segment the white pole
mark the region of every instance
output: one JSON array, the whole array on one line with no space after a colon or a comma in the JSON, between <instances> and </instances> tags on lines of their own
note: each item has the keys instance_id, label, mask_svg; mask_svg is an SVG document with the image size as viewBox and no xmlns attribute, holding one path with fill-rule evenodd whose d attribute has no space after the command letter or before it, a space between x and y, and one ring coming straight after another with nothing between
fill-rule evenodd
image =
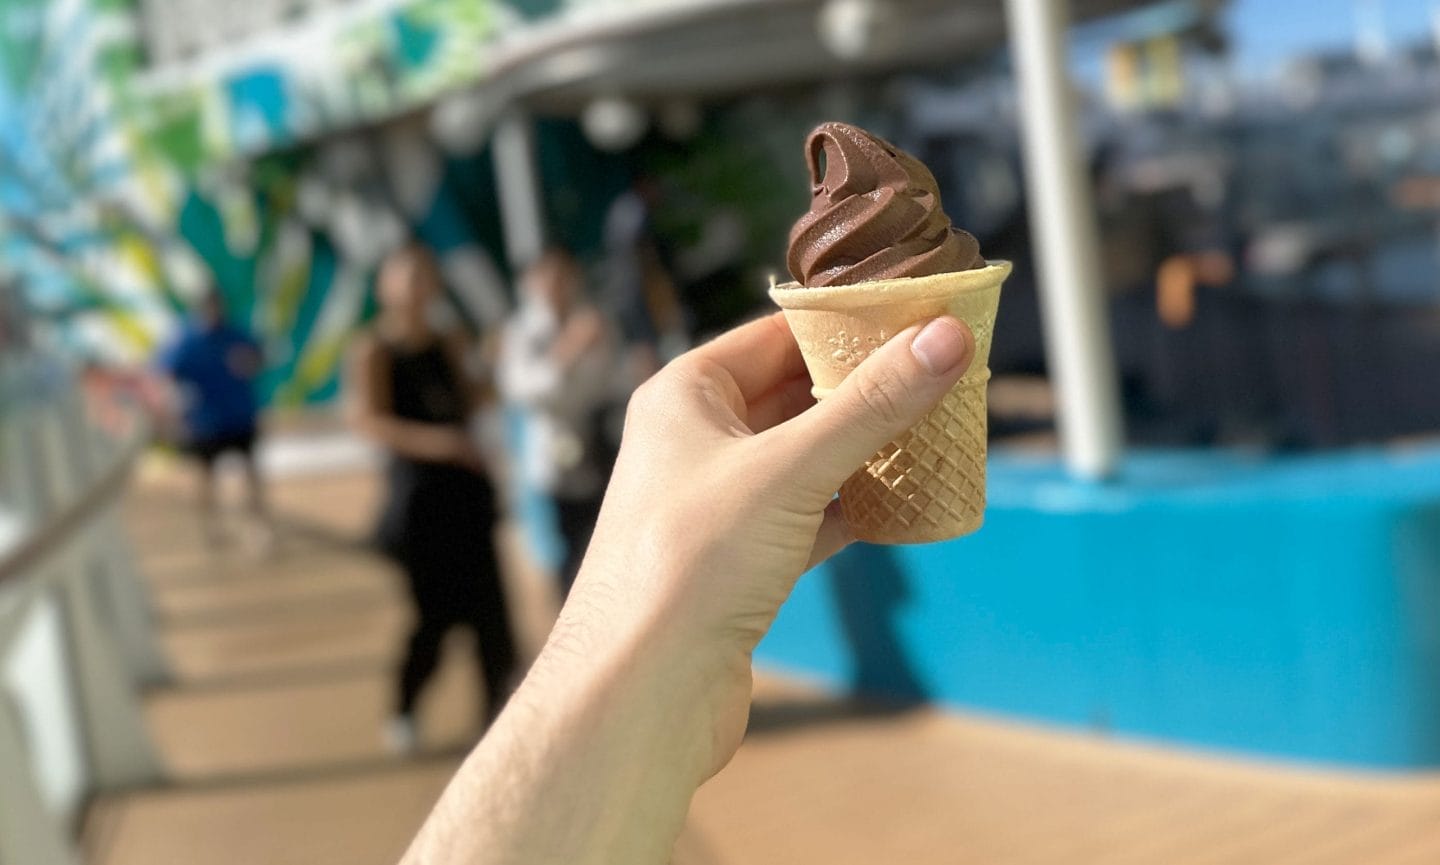
<instances>
[{"instance_id":1,"label":"white pole","mask_svg":"<svg viewBox=\"0 0 1440 865\"><path fill-rule=\"evenodd\" d=\"M1064 459L1072 474L1093 480L1108 477L1115 472L1123 447L1117 381L1098 258L1098 238L1091 191L1084 168L1067 70L1065 37L1069 16L1069 0L1007 0L1011 49L1019 87L1031 228L1036 248L1039 284L1050 373L1058 393L1058 423Z\"/></svg>"},{"instance_id":2,"label":"white pole","mask_svg":"<svg viewBox=\"0 0 1440 865\"><path fill-rule=\"evenodd\" d=\"M543 249L545 235L540 180L534 152L534 133L531 119L518 109L512 109L497 123L493 143L493 157L497 188L497 197L502 220L503 235L510 264L517 272L537 259Z\"/></svg>"}]
</instances>

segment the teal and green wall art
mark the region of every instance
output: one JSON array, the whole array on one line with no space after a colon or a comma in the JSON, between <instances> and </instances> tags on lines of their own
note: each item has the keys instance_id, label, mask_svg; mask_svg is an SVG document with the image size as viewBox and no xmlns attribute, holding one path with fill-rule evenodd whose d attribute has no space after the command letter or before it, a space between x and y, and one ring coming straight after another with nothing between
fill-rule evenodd
<instances>
[{"instance_id":1,"label":"teal and green wall art","mask_svg":"<svg viewBox=\"0 0 1440 865\"><path fill-rule=\"evenodd\" d=\"M316 30L319 50L308 57L245 61L212 71L147 68L139 5L133 0L0 0L0 249L7 269L48 331L78 354L111 364L143 365L207 285L219 288L235 316L263 335L267 350L266 392L278 404L298 404L330 397L346 336L369 314L375 252L410 235L435 246L446 267L459 315L475 324L503 313L507 303L488 153L447 156L412 122L374 126L483 75L483 47L494 35L498 3L416 0L381 5L379 12L344 27Z\"/></svg>"}]
</instances>

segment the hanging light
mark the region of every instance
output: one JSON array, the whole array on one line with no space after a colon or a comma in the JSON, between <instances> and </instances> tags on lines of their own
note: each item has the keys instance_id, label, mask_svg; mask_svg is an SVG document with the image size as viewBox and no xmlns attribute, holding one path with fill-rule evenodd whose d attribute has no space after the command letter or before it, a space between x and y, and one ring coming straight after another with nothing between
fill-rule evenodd
<instances>
[{"instance_id":1,"label":"hanging light","mask_svg":"<svg viewBox=\"0 0 1440 865\"><path fill-rule=\"evenodd\" d=\"M839 59L849 62L865 61L885 56L892 52L900 42L903 18L893 0L829 0L820 9L817 20L818 34L823 45Z\"/></svg>"},{"instance_id":2,"label":"hanging light","mask_svg":"<svg viewBox=\"0 0 1440 865\"><path fill-rule=\"evenodd\" d=\"M586 106L580 118L582 129L590 143L598 149L611 152L623 151L637 144L643 137L649 125L649 119L644 109L632 101L621 97L608 96L595 99Z\"/></svg>"},{"instance_id":3,"label":"hanging light","mask_svg":"<svg viewBox=\"0 0 1440 865\"><path fill-rule=\"evenodd\" d=\"M482 150L492 131L498 110L493 101L478 91L450 97L439 102L431 113L429 127L432 134L441 147L449 153L459 155L471 155Z\"/></svg>"}]
</instances>

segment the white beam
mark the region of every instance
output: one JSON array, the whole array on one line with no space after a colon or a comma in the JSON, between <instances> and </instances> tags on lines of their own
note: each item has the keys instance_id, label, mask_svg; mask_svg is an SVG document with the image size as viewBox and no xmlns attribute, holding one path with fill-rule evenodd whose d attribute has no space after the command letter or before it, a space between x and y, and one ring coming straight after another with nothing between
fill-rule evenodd
<instances>
[{"instance_id":1,"label":"white beam","mask_svg":"<svg viewBox=\"0 0 1440 865\"><path fill-rule=\"evenodd\" d=\"M538 168L535 158L534 128L532 120L517 108L510 111L500 120L495 129L492 152L497 185L497 196L502 222L503 235L510 264L517 273L540 256L545 240L544 209Z\"/></svg>"},{"instance_id":2,"label":"white beam","mask_svg":"<svg viewBox=\"0 0 1440 865\"><path fill-rule=\"evenodd\" d=\"M1106 478L1116 471L1123 446L1117 379L1099 265L1098 238L1091 190L1080 151L1072 93L1067 75L1065 37L1069 19L1069 0L1007 0L1011 51L1019 88L1031 227L1036 250L1049 370L1058 395L1058 422L1063 454L1069 471L1082 478Z\"/></svg>"}]
</instances>

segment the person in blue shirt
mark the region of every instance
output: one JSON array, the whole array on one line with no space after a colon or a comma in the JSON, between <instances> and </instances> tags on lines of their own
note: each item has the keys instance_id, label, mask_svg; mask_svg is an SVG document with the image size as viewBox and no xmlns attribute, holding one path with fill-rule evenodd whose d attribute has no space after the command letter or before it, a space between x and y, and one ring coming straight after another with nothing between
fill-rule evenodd
<instances>
[{"instance_id":1,"label":"person in blue shirt","mask_svg":"<svg viewBox=\"0 0 1440 865\"><path fill-rule=\"evenodd\" d=\"M240 458L247 478L249 510L262 530L262 544L268 546L273 539L263 482L253 455L259 432L259 405L254 386L262 366L260 347L250 333L226 319L223 298L213 289L202 299L193 318L186 322L175 340L162 354L158 364L174 386L180 417L182 450L196 460L200 468L200 513L208 541L215 545L225 540L216 508L215 465L221 456L232 453Z\"/></svg>"}]
</instances>

